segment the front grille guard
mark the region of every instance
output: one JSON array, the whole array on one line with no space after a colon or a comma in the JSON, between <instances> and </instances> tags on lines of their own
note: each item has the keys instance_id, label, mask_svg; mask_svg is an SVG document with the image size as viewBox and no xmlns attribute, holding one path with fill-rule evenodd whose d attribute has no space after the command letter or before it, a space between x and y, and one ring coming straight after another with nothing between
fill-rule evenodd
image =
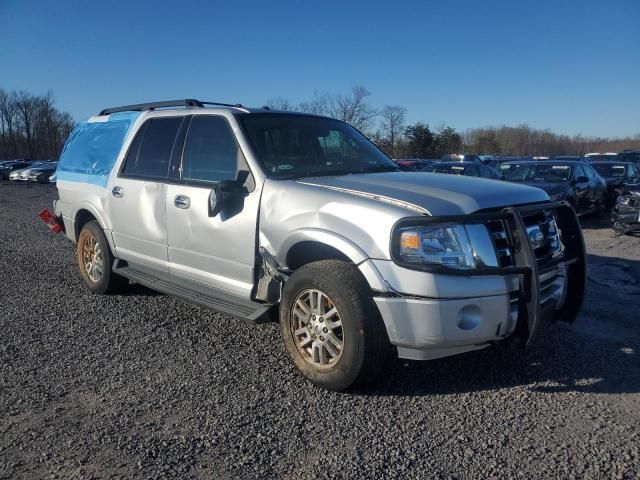
<instances>
[{"instance_id":1,"label":"front grille guard","mask_svg":"<svg viewBox=\"0 0 640 480\"><path fill-rule=\"evenodd\" d=\"M393 231L404 226L433 223L482 224L500 220L504 222L514 265L502 267L485 266L470 270L455 269L441 265L418 264L404 261L399 256L399 236L392 233L391 254L393 261L403 267L437 273L460 276L515 275L522 275L523 279L520 295L518 322L519 327L517 333L530 340L535 334L541 323L550 319L574 322L583 302L586 285L586 251L580 225L576 213L569 203L564 202L549 203L505 208L499 212L482 212L466 215L427 217L412 217L399 220L394 227ZM554 212L557 225L561 234L561 241L564 248L561 254L540 266L528 239L527 230L522 217L536 212L550 210ZM541 308L539 296L540 290L539 275L555 268L559 263L564 263L566 270L566 296L562 307L556 311L554 303Z\"/></svg>"}]
</instances>

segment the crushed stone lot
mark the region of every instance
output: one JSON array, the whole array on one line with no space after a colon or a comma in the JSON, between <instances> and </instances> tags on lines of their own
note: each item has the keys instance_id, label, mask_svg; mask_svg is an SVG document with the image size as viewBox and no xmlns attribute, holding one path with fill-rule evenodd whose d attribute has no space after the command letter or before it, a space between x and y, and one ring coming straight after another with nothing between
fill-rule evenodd
<instances>
[{"instance_id":1,"label":"crushed stone lot","mask_svg":"<svg viewBox=\"0 0 640 480\"><path fill-rule=\"evenodd\" d=\"M640 477L640 238L615 236L605 219L583 219L590 270L586 303L575 325L557 324L545 331L526 355L508 344L465 355L423 363L391 360L379 385L347 395L318 390L296 373L283 348L277 324L252 325L138 286L123 295L93 296L84 286L76 266L74 245L61 235L52 235L35 215L56 197L55 186L0 183L0 478L243 478L452 478L566 478L631 479Z\"/></svg>"}]
</instances>

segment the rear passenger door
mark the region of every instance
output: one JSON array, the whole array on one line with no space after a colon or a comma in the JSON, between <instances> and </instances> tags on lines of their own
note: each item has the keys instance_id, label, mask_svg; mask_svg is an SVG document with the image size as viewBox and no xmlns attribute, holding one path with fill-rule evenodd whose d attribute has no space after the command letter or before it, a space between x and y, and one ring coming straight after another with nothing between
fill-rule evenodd
<instances>
[{"instance_id":1,"label":"rear passenger door","mask_svg":"<svg viewBox=\"0 0 640 480\"><path fill-rule=\"evenodd\" d=\"M202 114L193 116L188 127L180 167L180 180L167 187L166 201L169 269L172 276L198 282L208 287L250 299L254 281L254 269L256 254L256 231L260 192L250 174L245 184L246 190L242 203L237 210L231 212L224 210L213 217L208 217L208 198L214 183L226 180L235 180L239 170L250 171L228 119L224 115Z\"/></svg>"},{"instance_id":2,"label":"rear passenger door","mask_svg":"<svg viewBox=\"0 0 640 480\"><path fill-rule=\"evenodd\" d=\"M178 174L176 165L181 151L181 134L184 130L185 117L181 116L151 118L145 121L137 132L117 175L110 180L108 202L116 257L168 273L167 236L167 229L165 205L167 182Z\"/></svg>"}]
</instances>

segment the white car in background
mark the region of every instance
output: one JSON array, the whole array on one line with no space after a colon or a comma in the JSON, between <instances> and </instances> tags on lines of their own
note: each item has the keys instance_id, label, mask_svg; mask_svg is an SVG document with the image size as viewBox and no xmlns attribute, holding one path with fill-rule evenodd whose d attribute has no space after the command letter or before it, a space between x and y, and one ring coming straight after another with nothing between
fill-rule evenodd
<instances>
[{"instance_id":1,"label":"white car in background","mask_svg":"<svg viewBox=\"0 0 640 480\"><path fill-rule=\"evenodd\" d=\"M29 175L32 169L39 168L46 165L51 162L45 161L35 161L37 162L32 162L29 166L22 169L13 171L8 178L13 181L29 181Z\"/></svg>"}]
</instances>

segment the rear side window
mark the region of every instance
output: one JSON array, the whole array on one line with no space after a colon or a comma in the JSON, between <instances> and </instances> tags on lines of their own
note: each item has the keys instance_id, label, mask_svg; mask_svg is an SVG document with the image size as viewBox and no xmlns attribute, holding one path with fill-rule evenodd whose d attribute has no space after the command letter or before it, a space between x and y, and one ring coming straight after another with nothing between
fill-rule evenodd
<instances>
[{"instance_id":1,"label":"rear side window","mask_svg":"<svg viewBox=\"0 0 640 480\"><path fill-rule=\"evenodd\" d=\"M232 180L236 178L238 167L242 154L231 129L225 118L211 115L193 116L187 133L182 162L182 179L189 181L217 182L224 180Z\"/></svg>"},{"instance_id":2,"label":"rear side window","mask_svg":"<svg viewBox=\"0 0 640 480\"><path fill-rule=\"evenodd\" d=\"M132 143L126 158L123 173L128 176L162 179L168 177L169 167L177 134L184 117L167 117L148 120L138 132Z\"/></svg>"}]
</instances>

